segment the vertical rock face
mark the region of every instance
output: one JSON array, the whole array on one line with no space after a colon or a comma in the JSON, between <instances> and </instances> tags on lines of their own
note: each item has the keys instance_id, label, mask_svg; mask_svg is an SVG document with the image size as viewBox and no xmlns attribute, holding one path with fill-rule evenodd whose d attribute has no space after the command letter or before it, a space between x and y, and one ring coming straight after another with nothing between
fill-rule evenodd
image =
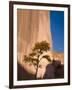
<instances>
[{"instance_id":1,"label":"vertical rock face","mask_svg":"<svg viewBox=\"0 0 72 90\"><path fill-rule=\"evenodd\" d=\"M17 41L18 49L18 53L23 53L27 55L30 53L32 48L36 42L45 41L46 40L49 44L50 42L51 49L52 47L52 42L50 28L50 14L49 16L50 12L49 11L37 10L17 10L17 21L18 19L17 24L18 28L17 26L18 33L17 34L18 40Z\"/></svg>"}]
</instances>

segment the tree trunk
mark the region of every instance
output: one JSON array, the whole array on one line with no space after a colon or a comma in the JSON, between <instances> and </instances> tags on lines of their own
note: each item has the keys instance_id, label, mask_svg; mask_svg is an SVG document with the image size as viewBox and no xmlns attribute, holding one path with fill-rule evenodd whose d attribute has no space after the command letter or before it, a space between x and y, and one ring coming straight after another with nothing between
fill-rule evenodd
<instances>
[{"instance_id":1,"label":"tree trunk","mask_svg":"<svg viewBox=\"0 0 72 90\"><path fill-rule=\"evenodd\" d=\"M35 75L35 79L37 79L38 68L38 64L37 62L36 74Z\"/></svg>"}]
</instances>

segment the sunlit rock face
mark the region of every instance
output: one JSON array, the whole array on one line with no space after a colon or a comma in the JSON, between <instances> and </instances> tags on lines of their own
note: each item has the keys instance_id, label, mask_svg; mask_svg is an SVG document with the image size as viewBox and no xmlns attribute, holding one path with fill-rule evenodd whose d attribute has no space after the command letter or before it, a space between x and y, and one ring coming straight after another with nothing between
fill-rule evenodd
<instances>
[{"instance_id":1,"label":"sunlit rock face","mask_svg":"<svg viewBox=\"0 0 72 90\"><path fill-rule=\"evenodd\" d=\"M62 59L64 57L60 54L62 53L59 54L52 52L51 53L52 49L52 40L50 28L50 12L46 10L47 11L43 10L45 11L41 10L26 10L18 9L17 12L17 53L18 63L28 72L35 75L36 74L36 70L34 66L33 65L29 63L25 63L24 60L24 55L28 55L31 51L33 47L36 42L47 41L50 45L50 50L49 52L45 53L44 53L41 55L47 54L52 58L54 57L56 59L57 57L61 58L57 55L60 55ZM43 57L40 63L39 63L41 66L42 67L38 69L37 77L39 78L43 78L44 74L46 70L46 66L50 63L44 58ZM43 56L39 56L41 57ZM63 59L62 60L63 62Z\"/></svg>"},{"instance_id":2,"label":"sunlit rock face","mask_svg":"<svg viewBox=\"0 0 72 90\"><path fill-rule=\"evenodd\" d=\"M54 60L60 60L62 65L63 63L64 65L64 53L62 52L55 52L53 51L52 53Z\"/></svg>"},{"instance_id":3,"label":"sunlit rock face","mask_svg":"<svg viewBox=\"0 0 72 90\"><path fill-rule=\"evenodd\" d=\"M49 11L37 10L17 10L17 21L18 19L17 24L18 28L17 26L18 34L17 32L18 38L17 43L18 47L18 51L19 53L23 53L27 55L30 53L32 48L36 42L46 41L45 40L49 43L50 43L51 49L52 47L52 41L50 29L50 14L49 16L50 12Z\"/></svg>"}]
</instances>

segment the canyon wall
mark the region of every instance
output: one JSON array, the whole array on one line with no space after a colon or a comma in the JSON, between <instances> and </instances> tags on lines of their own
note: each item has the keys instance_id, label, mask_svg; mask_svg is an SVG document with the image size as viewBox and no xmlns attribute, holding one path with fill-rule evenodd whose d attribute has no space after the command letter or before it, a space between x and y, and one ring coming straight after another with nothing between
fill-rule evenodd
<instances>
[{"instance_id":1,"label":"canyon wall","mask_svg":"<svg viewBox=\"0 0 72 90\"><path fill-rule=\"evenodd\" d=\"M51 50L52 48L52 41L50 27L50 12L48 11L44 11L46 10L42 11L44 10L17 10L17 27L18 33L17 34L18 40L17 41L18 49L18 53L23 53L27 55L30 53L32 48L36 42L38 42L45 41L45 40L50 44Z\"/></svg>"}]
</instances>

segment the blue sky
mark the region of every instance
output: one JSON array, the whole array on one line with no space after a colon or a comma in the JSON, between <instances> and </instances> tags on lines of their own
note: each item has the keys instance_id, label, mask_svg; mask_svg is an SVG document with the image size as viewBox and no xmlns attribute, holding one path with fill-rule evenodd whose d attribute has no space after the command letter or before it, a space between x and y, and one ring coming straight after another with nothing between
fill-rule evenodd
<instances>
[{"instance_id":1,"label":"blue sky","mask_svg":"<svg viewBox=\"0 0 72 90\"><path fill-rule=\"evenodd\" d=\"M50 11L50 24L52 36L53 44L53 50L56 51L60 52L64 52L64 12L62 11Z\"/></svg>"}]
</instances>

